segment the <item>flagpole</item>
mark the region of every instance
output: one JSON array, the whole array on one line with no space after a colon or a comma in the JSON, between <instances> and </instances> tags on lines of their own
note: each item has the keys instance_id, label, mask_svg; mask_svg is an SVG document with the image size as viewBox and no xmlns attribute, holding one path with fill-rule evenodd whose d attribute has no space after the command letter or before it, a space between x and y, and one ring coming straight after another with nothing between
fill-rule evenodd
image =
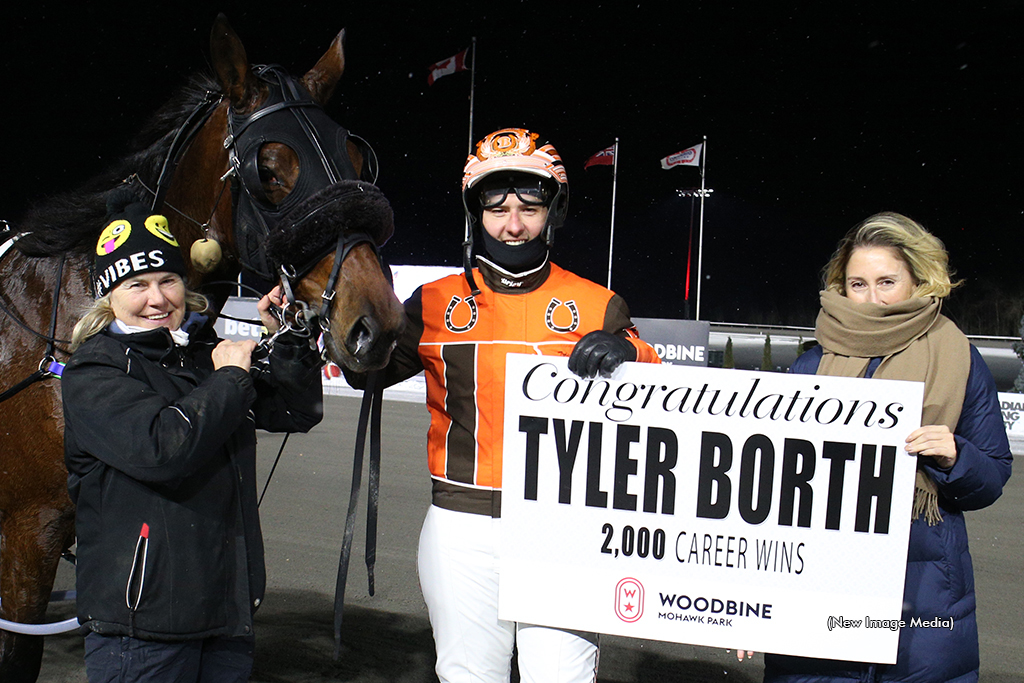
<instances>
[{"instance_id":1,"label":"flagpole","mask_svg":"<svg viewBox=\"0 0 1024 683\"><path fill-rule=\"evenodd\" d=\"M608 273L607 278L607 288L611 291L612 283L612 268L613 254L614 232L616 199L618 156L619 137L616 137L614 145L613 158L613 176L612 199L611 217L609 243Z\"/></svg>"},{"instance_id":2,"label":"flagpole","mask_svg":"<svg viewBox=\"0 0 1024 683\"><path fill-rule=\"evenodd\" d=\"M469 138L467 155L472 154L474 141L473 132L474 110L475 80L476 54L476 37L472 37L471 52L471 82L470 99L469 122Z\"/></svg>"},{"instance_id":3,"label":"flagpole","mask_svg":"<svg viewBox=\"0 0 1024 683\"><path fill-rule=\"evenodd\" d=\"M475 84L476 52L476 37L474 36L471 43L471 80L469 118L469 135L467 157L473 153L473 145L474 141L473 136L474 106ZM465 220L464 233L464 244L467 244L470 238L471 227L468 215Z\"/></svg>"},{"instance_id":4,"label":"flagpole","mask_svg":"<svg viewBox=\"0 0 1024 683\"><path fill-rule=\"evenodd\" d=\"M681 191L680 196L688 196L691 200L689 206L689 225L687 249L686 279L684 287L685 316L688 321L691 315L691 306L690 293L692 278L692 267L693 225L694 211L693 192L682 193Z\"/></svg>"},{"instance_id":5,"label":"flagpole","mask_svg":"<svg viewBox=\"0 0 1024 683\"><path fill-rule=\"evenodd\" d=\"M699 239L697 285L696 296L696 309L695 320L700 320L701 287L702 271L703 235L704 203L706 194L705 185L705 174L707 150L707 136L704 134L701 152L701 164L700 168L701 182L701 196L699 220Z\"/></svg>"}]
</instances>

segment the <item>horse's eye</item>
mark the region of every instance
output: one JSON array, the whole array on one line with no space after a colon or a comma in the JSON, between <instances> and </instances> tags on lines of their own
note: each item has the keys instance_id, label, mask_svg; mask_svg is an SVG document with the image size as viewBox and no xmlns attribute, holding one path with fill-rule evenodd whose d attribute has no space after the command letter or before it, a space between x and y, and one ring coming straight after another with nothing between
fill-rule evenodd
<instances>
[{"instance_id":1,"label":"horse's eye","mask_svg":"<svg viewBox=\"0 0 1024 683\"><path fill-rule=\"evenodd\" d=\"M266 201L273 205L278 205L285 200L297 182L299 174L298 156L288 146L281 143L266 143L260 148L257 164L257 168L261 185Z\"/></svg>"},{"instance_id":2,"label":"horse's eye","mask_svg":"<svg viewBox=\"0 0 1024 683\"><path fill-rule=\"evenodd\" d=\"M273 170L265 166L259 166L259 175L261 182L265 185L272 187L277 187L281 185Z\"/></svg>"}]
</instances>

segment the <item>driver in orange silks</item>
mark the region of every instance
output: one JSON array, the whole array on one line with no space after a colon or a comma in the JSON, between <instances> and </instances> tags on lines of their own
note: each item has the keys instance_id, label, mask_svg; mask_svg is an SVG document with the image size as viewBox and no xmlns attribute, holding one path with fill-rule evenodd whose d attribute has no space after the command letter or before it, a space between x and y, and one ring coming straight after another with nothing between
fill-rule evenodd
<instances>
[{"instance_id":1,"label":"driver in orange silks","mask_svg":"<svg viewBox=\"0 0 1024 683\"><path fill-rule=\"evenodd\" d=\"M425 371L429 412L428 461L434 494L420 536L418 563L419 576L433 631L437 655L436 672L441 682L509 681L513 648L516 644L522 682L591 683L597 679L598 635L505 621L498 618L498 544L500 531L505 362L508 352L569 357L569 368L581 377L608 376L624 361L660 362L655 350L638 336L623 298L554 264L549 257L554 231L565 219L568 196L567 176L558 151L534 132L515 128L496 131L481 140L465 165L462 188L469 229L464 249L465 272L423 285L405 302L407 325L385 371L386 386ZM366 380L345 371L351 384L362 387Z\"/></svg>"}]
</instances>

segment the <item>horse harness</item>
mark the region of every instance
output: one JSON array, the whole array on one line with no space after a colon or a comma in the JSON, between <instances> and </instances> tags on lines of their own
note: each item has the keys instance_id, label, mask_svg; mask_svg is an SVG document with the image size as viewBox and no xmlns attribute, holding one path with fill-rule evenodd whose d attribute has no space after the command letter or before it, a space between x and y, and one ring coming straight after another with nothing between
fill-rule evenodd
<instances>
[{"instance_id":1,"label":"horse harness","mask_svg":"<svg viewBox=\"0 0 1024 683\"><path fill-rule=\"evenodd\" d=\"M380 260L379 246L383 243L364 232L348 233L340 230L336 242L299 266L289 263L278 263L267 254L267 238L286 221L294 231L323 209L323 205L315 207L294 220L292 215L323 188L359 177L345 149L349 139L354 141L367 160L363 178L373 184L377 174L377 155L366 141L333 121L297 80L278 65L255 65L253 74L266 85L268 94L261 107L245 115L228 108L228 133L222 145L228 150L230 167L221 181L231 180L233 229L240 264L247 270L266 281L281 280L288 298L298 309L294 324L285 321L287 311L278 312L284 331L307 332L315 317L325 335L330 333L329 317L342 262L354 246L367 242ZM152 212L162 213L165 198L177 165L197 133L205 124L224 96L208 91L176 133L153 191ZM280 143L288 146L298 157L301 171L296 186L278 205L273 204L265 194L259 174L259 152L266 143ZM306 304L293 297L292 283L307 274L333 248L335 252L334 268L323 293L320 309L315 315ZM207 233L212 213L210 219L199 225ZM382 268L390 280L390 272L382 263Z\"/></svg>"},{"instance_id":2,"label":"horse harness","mask_svg":"<svg viewBox=\"0 0 1024 683\"><path fill-rule=\"evenodd\" d=\"M0 309L20 327L47 343L46 351L38 366L36 371L13 386L0 393L0 404L36 382L55 377L60 377L64 364L58 361L55 355L58 343L65 344L69 342L56 338L56 332L59 294L61 287L66 254L62 254L58 264L56 281L53 297L49 336L37 332L20 319L0 300ZM0 232L0 237L9 236L0 246L0 260L14 247L14 245L21 235L13 234L6 221L2 221L3 228Z\"/></svg>"},{"instance_id":3,"label":"horse harness","mask_svg":"<svg viewBox=\"0 0 1024 683\"><path fill-rule=\"evenodd\" d=\"M322 240L311 249L299 249L305 258L302 262L280 262L280 255L267 251L269 236L280 234L282 227L293 233L306 226L315 226L346 203L379 192L372 184L376 175L376 158L368 144L355 137L368 161L370 183L345 183L358 177L345 149L349 133L328 117L295 80L278 67L258 67L255 74L268 84L269 94L263 108L243 118L229 111L229 134L225 142L230 158L236 242L243 266L267 280L279 276L287 301L298 308L291 323L285 310L280 312L281 327L268 341L289 330L299 334L309 334L314 316L324 336L331 333L330 315L343 262L355 247L366 242L374 251L389 282L392 278L377 249L391 235L375 236L364 230L339 230L335 240ZM379 371L369 374L358 421L350 495L337 575L334 610L335 661L340 657L344 597L352 545L367 432L370 437L365 555L369 595L374 594L374 569L381 452L380 435L383 386ZM259 176L259 152L264 143L285 143L298 155L301 172L297 186L279 205L272 205L265 196ZM333 267L324 287L320 309L315 313L293 294L293 284L311 271L334 248ZM320 193L316 188L325 186L338 189ZM310 145L295 144L305 139Z\"/></svg>"}]
</instances>

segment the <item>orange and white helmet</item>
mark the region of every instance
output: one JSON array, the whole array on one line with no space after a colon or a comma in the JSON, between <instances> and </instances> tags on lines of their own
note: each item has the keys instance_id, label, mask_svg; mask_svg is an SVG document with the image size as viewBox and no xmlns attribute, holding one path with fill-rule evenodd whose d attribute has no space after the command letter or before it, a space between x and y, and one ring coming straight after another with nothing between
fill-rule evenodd
<instances>
[{"instance_id":1,"label":"orange and white helmet","mask_svg":"<svg viewBox=\"0 0 1024 683\"><path fill-rule=\"evenodd\" d=\"M463 181L463 190L469 189L487 175L500 170L530 173L549 178L561 184L567 184L567 177L562 160L555 147L543 139L537 134L521 128L507 128L490 133L476 144L476 152L468 157L464 170Z\"/></svg>"},{"instance_id":2,"label":"orange and white helmet","mask_svg":"<svg viewBox=\"0 0 1024 683\"><path fill-rule=\"evenodd\" d=\"M462 184L464 204L471 223L475 223L479 217L479 186L484 179L497 173L508 174L518 173L539 176L547 190L544 203L548 205L548 221L544 236L550 245L552 229L562 226L566 214L568 198L568 184L566 172L561 158L554 146L535 133L522 128L507 128L490 133L477 143L475 152L469 156L465 165Z\"/></svg>"},{"instance_id":3,"label":"orange and white helmet","mask_svg":"<svg viewBox=\"0 0 1024 683\"><path fill-rule=\"evenodd\" d=\"M548 207L547 220L543 233L543 241L536 244L544 246L543 258L553 243L554 229L563 225L568 203L568 185L566 172L561 157L553 146L537 134L522 128L507 128L490 133L477 143L475 152L469 156L464 168L462 187L463 202L466 216L466 232L463 244L463 262L466 278L473 295L479 294L472 272L475 237L480 237L482 201L489 205L503 202L509 192L513 192L526 204L542 204ZM527 249L526 244L514 249Z\"/></svg>"}]
</instances>

